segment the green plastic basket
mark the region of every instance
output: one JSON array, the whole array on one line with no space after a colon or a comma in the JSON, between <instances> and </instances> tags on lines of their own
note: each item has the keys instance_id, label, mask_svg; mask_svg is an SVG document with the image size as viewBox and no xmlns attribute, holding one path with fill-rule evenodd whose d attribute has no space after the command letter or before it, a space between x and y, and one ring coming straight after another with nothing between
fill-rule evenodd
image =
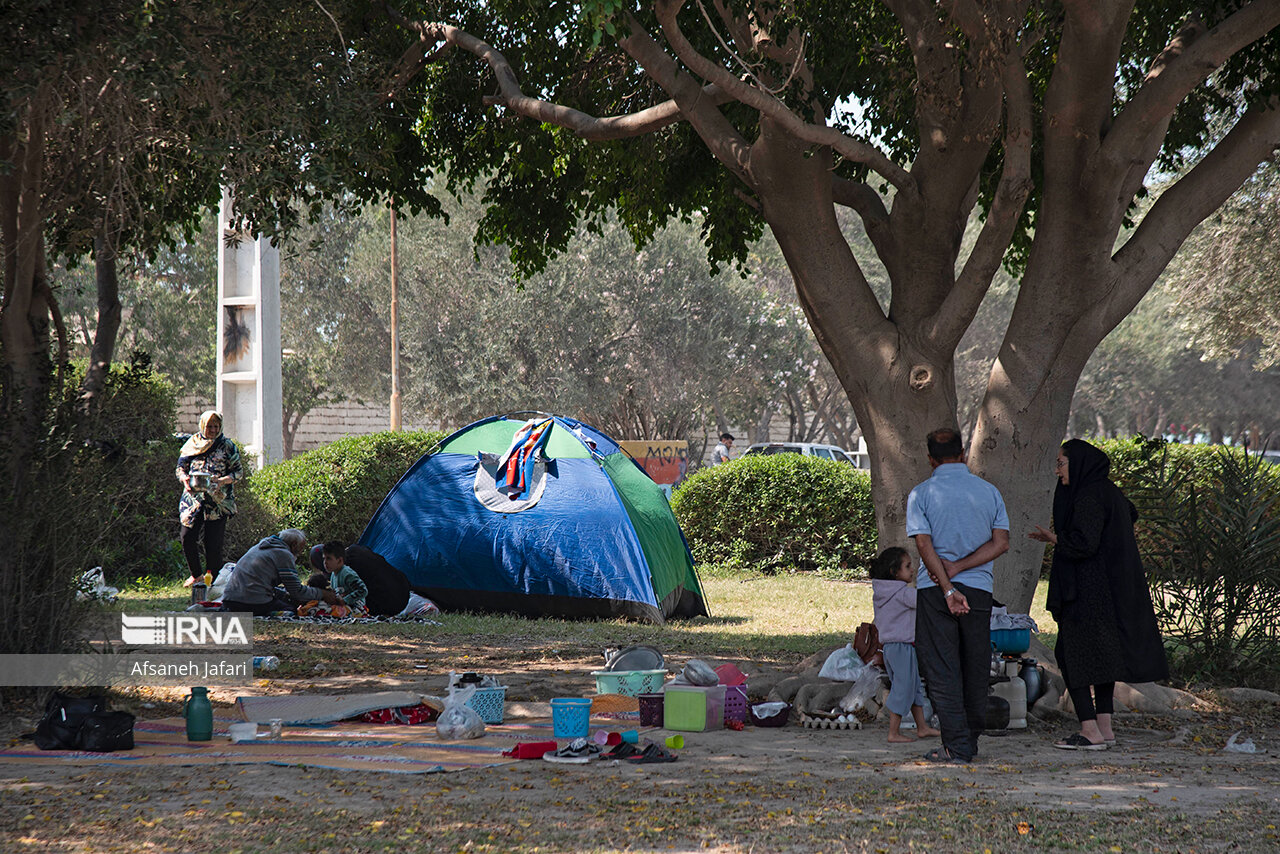
<instances>
[{"instance_id":1,"label":"green plastic basket","mask_svg":"<svg viewBox=\"0 0 1280 854\"><path fill-rule=\"evenodd\" d=\"M653 670L605 671L595 671L591 674L596 677L596 689L598 694L619 694L629 696L637 696L643 693L656 693L661 691L667 672L664 668Z\"/></svg>"}]
</instances>

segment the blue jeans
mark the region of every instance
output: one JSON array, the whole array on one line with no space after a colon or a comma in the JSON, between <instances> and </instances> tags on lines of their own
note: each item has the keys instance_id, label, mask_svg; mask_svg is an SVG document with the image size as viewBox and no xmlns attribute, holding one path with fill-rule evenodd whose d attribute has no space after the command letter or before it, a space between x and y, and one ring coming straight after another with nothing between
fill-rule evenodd
<instances>
[{"instance_id":1,"label":"blue jeans","mask_svg":"<svg viewBox=\"0 0 1280 854\"><path fill-rule=\"evenodd\" d=\"M978 739L985 727L991 656L990 629L992 594L961 584L954 587L967 599L970 609L969 613L961 616L951 614L941 589L933 585L918 591L915 641L917 658L928 696L938 718L942 742L953 757L967 761L978 753Z\"/></svg>"}]
</instances>

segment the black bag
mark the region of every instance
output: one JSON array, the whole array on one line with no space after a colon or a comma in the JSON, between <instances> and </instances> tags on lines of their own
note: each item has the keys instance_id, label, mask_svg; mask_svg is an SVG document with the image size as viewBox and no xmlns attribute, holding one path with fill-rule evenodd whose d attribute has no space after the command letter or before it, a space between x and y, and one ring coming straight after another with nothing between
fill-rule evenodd
<instances>
[{"instance_id":1,"label":"black bag","mask_svg":"<svg viewBox=\"0 0 1280 854\"><path fill-rule=\"evenodd\" d=\"M108 712L106 696L99 695L76 697L54 691L47 702L45 712L34 733L34 742L41 750L78 750L100 752L134 749L133 729L135 718L131 713L122 711Z\"/></svg>"},{"instance_id":2,"label":"black bag","mask_svg":"<svg viewBox=\"0 0 1280 854\"><path fill-rule=\"evenodd\" d=\"M85 751L108 752L119 750L131 750L134 746L134 727L135 715L126 711L106 711L88 714L80 726L78 749Z\"/></svg>"},{"instance_id":3,"label":"black bag","mask_svg":"<svg viewBox=\"0 0 1280 854\"><path fill-rule=\"evenodd\" d=\"M106 696L92 695L84 697L71 696L55 691L47 700L45 712L35 731L34 742L41 750L67 750L78 749L79 734L81 726L88 715L105 711L107 705Z\"/></svg>"}]
</instances>

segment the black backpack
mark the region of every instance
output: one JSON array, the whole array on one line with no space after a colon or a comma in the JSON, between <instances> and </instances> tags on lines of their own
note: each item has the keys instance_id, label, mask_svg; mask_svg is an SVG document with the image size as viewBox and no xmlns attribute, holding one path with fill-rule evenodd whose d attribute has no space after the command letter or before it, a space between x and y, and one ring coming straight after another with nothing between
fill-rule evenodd
<instances>
[{"instance_id":1,"label":"black backpack","mask_svg":"<svg viewBox=\"0 0 1280 854\"><path fill-rule=\"evenodd\" d=\"M43 717L38 724L33 737L35 743L41 750L77 750L103 752L132 749L134 745L133 730L135 717L130 713L122 711L108 711L106 697L101 695L78 697L55 691L48 699Z\"/></svg>"}]
</instances>

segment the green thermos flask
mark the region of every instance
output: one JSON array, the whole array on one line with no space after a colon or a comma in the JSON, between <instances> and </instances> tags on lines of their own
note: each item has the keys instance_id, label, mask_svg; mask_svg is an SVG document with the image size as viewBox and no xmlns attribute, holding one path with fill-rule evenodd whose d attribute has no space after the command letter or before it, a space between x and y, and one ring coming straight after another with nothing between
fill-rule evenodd
<instances>
[{"instance_id":1,"label":"green thermos flask","mask_svg":"<svg viewBox=\"0 0 1280 854\"><path fill-rule=\"evenodd\" d=\"M184 701L183 714L186 720L186 729L188 741L207 741L212 739L213 721L212 707L208 695L208 689L204 687L192 687L191 693Z\"/></svg>"}]
</instances>

